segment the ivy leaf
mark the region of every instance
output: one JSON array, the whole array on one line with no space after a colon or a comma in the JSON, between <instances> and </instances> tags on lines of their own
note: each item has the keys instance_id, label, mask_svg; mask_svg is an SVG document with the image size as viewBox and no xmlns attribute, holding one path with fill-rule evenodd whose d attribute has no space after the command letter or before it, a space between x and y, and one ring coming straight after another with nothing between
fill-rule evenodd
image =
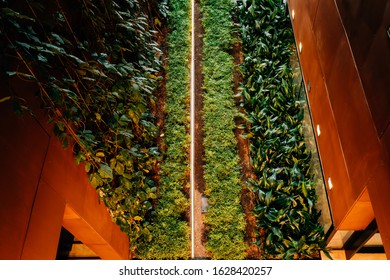
<instances>
[{"instance_id":1,"label":"ivy leaf","mask_svg":"<svg viewBox=\"0 0 390 280\"><path fill-rule=\"evenodd\" d=\"M124 171L124 164L120 162L117 162L116 167L115 165L115 170L119 175L123 175Z\"/></svg>"},{"instance_id":2,"label":"ivy leaf","mask_svg":"<svg viewBox=\"0 0 390 280\"><path fill-rule=\"evenodd\" d=\"M89 176L90 183L91 181L92 186L96 188L102 185L103 183L102 179L98 173L94 173Z\"/></svg>"},{"instance_id":3,"label":"ivy leaf","mask_svg":"<svg viewBox=\"0 0 390 280\"><path fill-rule=\"evenodd\" d=\"M96 157L105 157L105 154L102 152L97 152L96 155Z\"/></svg>"},{"instance_id":4,"label":"ivy leaf","mask_svg":"<svg viewBox=\"0 0 390 280\"><path fill-rule=\"evenodd\" d=\"M17 72L15 71L6 71L6 74L10 76L18 75L17 74Z\"/></svg>"},{"instance_id":5,"label":"ivy leaf","mask_svg":"<svg viewBox=\"0 0 390 280\"><path fill-rule=\"evenodd\" d=\"M119 130L118 132L119 134L124 136L128 138L131 138L135 136L129 132L131 131L129 130Z\"/></svg>"},{"instance_id":6,"label":"ivy leaf","mask_svg":"<svg viewBox=\"0 0 390 280\"><path fill-rule=\"evenodd\" d=\"M2 8L0 13L6 16L10 16L16 18L29 20L33 22L35 22L35 19L29 17L21 14L9 8Z\"/></svg>"},{"instance_id":7,"label":"ivy leaf","mask_svg":"<svg viewBox=\"0 0 390 280\"><path fill-rule=\"evenodd\" d=\"M83 152L79 152L75 158L76 164L78 165L82 162L86 160L86 157L84 153Z\"/></svg>"},{"instance_id":8,"label":"ivy leaf","mask_svg":"<svg viewBox=\"0 0 390 280\"><path fill-rule=\"evenodd\" d=\"M39 53L37 57L38 59L38 60L44 63L47 63L48 62L47 58L40 54Z\"/></svg>"},{"instance_id":9,"label":"ivy leaf","mask_svg":"<svg viewBox=\"0 0 390 280\"><path fill-rule=\"evenodd\" d=\"M65 124L63 122L59 121L55 123L53 129L55 135L58 136L62 135L65 131Z\"/></svg>"},{"instance_id":10,"label":"ivy leaf","mask_svg":"<svg viewBox=\"0 0 390 280\"><path fill-rule=\"evenodd\" d=\"M126 190L130 190L132 189L132 185L130 180L126 178L122 178L121 183L122 181L122 183L125 187Z\"/></svg>"},{"instance_id":11,"label":"ivy leaf","mask_svg":"<svg viewBox=\"0 0 390 280\"><path fill-rule=\"evenodd\" d=\"M35 76L28 74L20 72L11 71L7 71L6 74L10 76L15 76L13 75L21 76L28 79L35 81L39 81L35 78Z\"/></svg>"},{"instance_id":12,"label":"ivy leaf","mask_svg":"<svg viewBox=\"0 0 390 280\"><path fill-rule=\"evenodd\" d=\"M287 259L287 260L295 258L294 257L295 253L295 249L291 248L292 249L287 250L283 257L283 259Z\"/></svg>"},{"instance_id":13,"label":"ivy leaf","mask_svg":"<svg viewBox=\"0 0 390 280\"><path fill-rule=\"evenodd\" d=\"M158 198L157 197L157 195L156 194L151 192L151 193L148 194L149 198L154 199Z\"/></svg>"},{"instance_id":14,"label":"ivy leaf","mask_svg":"<svg viewBox=\"0 0 390 280\"><path fill-rule=\"evenodd\" d=\"M101 164L99 169L98 171L101 177L101 178L106 179L113 179L113 173L112 169L108 166L103 164Z\"/></svg>"},{"instance_id":15,"label":"ivy leaf","mask_svg":"<svg viewBox=\"0 0 390 280\"><path fill-rule=\"evenodd\" d=\"M125 115L122 115L119 120L118 123L122 126L127 126L128 123L132 121Z\"/></svg>"},{"instance_id":16,"label":"ivy leaf","mask_svg":"<svg viewBox=\"0 0 390 280\"><path fill-rule=\"evenodd\" d=\"M32 47L32 46L26 43L18 41L16 41L16 45L17 44L22 47L28 50L34 47Z\"/></svg>"},{"instance_id":17,"label":"ivy leaf","mask_svg":"<svg viewBox=\"0 0 390 280\"><path fill-rule=\"evenodd\" d=\"M43 44L51 51L55 53L60 55L63 54L63 55L66 54L65 50L63 48L56 46L52 44L46 43Z\"/></svg>"},{"instance_id":18,"label":"ivy leaf","mask_svg":"<svg viewBox=\"0 0 390 280\"><path fill-rule=\"evenodd\" d=\"M52 36L59 44L64 45L64 40L59 35L55 33L51 33Z\"/></svg>"},{"instance_id":19,"label":"ivy leaf","mask_svg":"<svg viewBox=\"0 0 390 280\"><path fill-rule=\"evenodd\" d=\"M88 173L90 171L91 167L91 163L90 162L86 162L85 167L85 171Z\"/></svg>"},{"instance_id":20,"label":"ivy leaf","mask_svg":"<svg viewBox=\"0 0 390 280\"><path fill-rule=\"evenodd\" d=\"M0 103L7 101L11 99L11 96L7 96L5 97L0 99Z\"/></svg>"},{"instance_id":21,"label":"ivy leaf","mask_svg":"<svg viewBox=\"0 0 390 280\"><path fill-rule=\"evenodd\" d=\"M50 87L48 91L49 91L50 98L57 104L61 104L63 103L61 93L58 88L57 86L53 85L54 86Z\"/></svg>"}]
</instances>

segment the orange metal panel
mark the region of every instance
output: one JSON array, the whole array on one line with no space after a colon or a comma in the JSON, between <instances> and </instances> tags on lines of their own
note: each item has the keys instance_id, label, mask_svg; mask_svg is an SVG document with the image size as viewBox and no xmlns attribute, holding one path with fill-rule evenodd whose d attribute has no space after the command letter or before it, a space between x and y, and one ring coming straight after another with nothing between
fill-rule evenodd
<instances>
[{"instance_id":1,"label":"orange metal panel","mask_svg":"<svg viewBox=\"0 0 390 280\"><path fill-rule=\"evenodd\" d=\"M68 205L66 207L63 223L63 226L99 256L103 259L129 259L129 244L128 239L113 223L105 224L106 230L105 228L106 233L109 232L109 236L96 229L96 227L91 226L87 221ZM65 217L71 218L69 220Z\"/></svg>"},{"instance_id":2,"label":"orange metal panel","mask_svg":"<svg viewBox=\"0 0 390 280\"><path fill-rule=\"evenodd\" d=\"M389 90L390 86L390 39L388 38L386 30L390 23L390 2L387 0L377 0L374 2L362 0L337 0L337 6L347 34L362 81L369 107L377 129L378 135L382 135L390 120L390 94Z\"/></svg>"},{"instance_id":3,"label":"orange metal panel","mask_svg":"<svg viewBox=\"0 0 390 280\"><path fill-rule=\"evenodd\" d=\"M74 208L83 222L80 231L87 227L91 236L91 242L98 240L98 244L103 244L112 252L104 257L128 259L129 243L127 235L120 231L119 227L111 221L110 215L104 205L98 202L98 198L95 190L90 184L83 165L76 166L72 149L65 150L47 123L47 116L45 111L40 108L40 99L32 97L37 88L31 88L30 84L13 79L11 84L1 79L0 87L6 89L0 92L0 97L6 96L16 92L20 95L25 95L35 113L36 119L26 112L22 117L16 116L12 109L10 102L1 102L0 118L5 121L0 121L0 152L2 156L0 162L2 173L0 205L0 259L48 259L55 258L60 230L64 216L63 209L66 202ZM75 218L71 212L66 211L65 218Z\"/></svg>"},{"instance_id":4,"label":"orange metal panel","mask_svg":"<svg viewBox=\"0 0 390 280\"><path fill-rule=\"evenodd\" d=\"M73 153L71 149L64 149L55 135L50 143L50 144L44 168L42 174L42 179L63 197L67 202L71 200L73 208L82 209L87 186L91 187L88 180L86 172L82 166L77 166L75 162Z\"/></svg>"},{"instance_id":5,"label":"orange metal panel","mask_svg":"<svg viewBox=\"0 0 390 280\"><path fill-rule=\"evenodd\" d=\"M38 186L41 172L44 162L49 140L47 133L33 117L27 113L20 117L16 115L12 108L11 102L7 101L0 104L0 165L1 175L0 188L1 192L0 201L0 259L20 259L35 195ZM0 98L12 94L3 89L0 93ZM10 87L2 80L0 84L0 88L6 89Z\"/></svg>"},{"instance_id":6,"label":"orange metal panel","mask_svg":"<svg viewBox=\"0 0 390 280\"><path fill-rule=\"evenodd\" d=\"M95 189L91 185L85 172L83 165L77 166L74 161L74 156L70 149L64 150L57 139L52 139L44 169L42 176L43 180L49 184L63 197L67 204L64 217L64 226L85 244L88 246L92 244L96 245L103 245L109 248L100 252L95 251L100 257L109 259L111 255L115 255L115 258L127 259L129 250L129 241L127 235L119 230L118 226L112 222L111 218L104 204L99 202L99 199ZM121 240L121 247L111 244L116 239ZM105 255L107 251L112 251L109 255Z\"/></svg>"},{"instance_id":7,"label":"orange metal panel","mask_svg":"<svg viewBox=\"0 0 390 280\"><path fill-rule=\"evenodd\" d=\"M361 228L373 217L372 212L373 208L388 256L390 258L390 220L387 215L390 211L390 175L388 126L390 119L390 40L385 33L390 21L390 1L380 0L372 7L372 2L363 0L305 1L289 0L289 7L295 11L294 32L297 42L302 42L303 50L300 56L306 85L311 81L311 90L309 100L315 124L319 122L322 131L327 131L318 140L325 176L335 173L343 154L347 172L339 172L344 168L338 169L340 179L349 183L342 184L342 190L333 189L330 193L332 209L337 224L343 216L341 228ZM338 139L341 150L337 150L336 140ZM372 208L367 198L369 192ZM335 210L335 205L341 205L339 210ZM325 90L320 85L323 81ZM320 97L324 92L327 97ZM345 213L345 205L349 209ZM331 161L335 162L332 168Z\"/></svg>"},{"instance_id":8,"label":"orange metal panel","mask_svg":"<svg viewBox=\"0 0 390 280\"><path fill-rule=\"evenodd\" d=\"M316 133L317 142L319 146L320 153L320 157L324 171L325 179L331 178L334 188L330 191L328 186L328 192L334 221L336 229L340 225L345 216L348 212L350 207L354 202L354 198L353 193L345 163L337 129L333 113L328 96L323 74L317 52L317 48L307 8L303 5L298 6L290 5L290 9L296 8L296 16L293 22L294 31L297 44L302 43L302 51L299 55L304 78L308 94L309 104L312 115L313 123L315 130L318 124L322 133L320 136Z\"/></svg>"},{"instance_id":9,"label":"orange metal panel","mask_svg":"<svg viewBox=\"0 0 390 280\"><path fill-rule=\"evenodd\" d=\"M29 224L27 235L22 254L22 259L33 259L46 260L55 259L62 225L62 217L64 212L65 204L64 200L48 185L41 180L38 190Z\"/></svg>"},{"instance_id":10,"label":"orange metal panel","mask_svg":"<svg viewBox=\"0 0 390 280\"><path fill-rule=\"evenodd\" d=\"M374 213L368 193L366 187L361 194L361 196L357 199L347 215L341 224L338 229L341 230L364 230L367 226L374 218Z\"/></svg>"},{"instance_id":11,"label":"orange metal panel","mask_svg":"<svg viewBox=\"0 0 390 280\"><path fill-rule=\"evenodd\" d=\"M371 178L367 184L367 188L369 193L379 230L385 249L386 254L389 260L390 258L390 217L389 219L390 207L389 199L390 195L390 160L385 160L380 162L380 166L379 166L375 175Z\"/></svg>"}]
</instances>

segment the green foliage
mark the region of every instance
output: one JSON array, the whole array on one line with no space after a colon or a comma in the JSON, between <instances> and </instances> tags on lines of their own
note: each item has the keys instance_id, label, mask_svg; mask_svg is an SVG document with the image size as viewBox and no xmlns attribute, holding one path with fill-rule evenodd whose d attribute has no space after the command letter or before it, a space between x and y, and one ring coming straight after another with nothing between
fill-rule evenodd
<instances>
[{"instance_id":1,"label":"green foliage","mask_svg":"<svg viewBox=\"0 0 390 280\"><path fill-rule=\"evenodd\" d=\"M206 186L205 194L209 197L209 208L205 218L208 231L206 247L211 253L213 259L244 259L246 247L244 240L244 232L245 224L243 211L240 202L241 183L236 141L233 131L235 127L234 118L237 114L233 98L233 60L229 52L233 41L232 36L232 21L231 16L232 2L221 0L202 0L201 4L203 17L202 21L204 29L204 42L202 67L204 79L204 106L203 110L204 126L204 138L205 156L204 175Z\"/></svg>"},{"instance_id":2,"label":"green foliage","mask_svg":"<svg viewBox=\"0 0 390 280\"><path fill-rule=\"evenodd\" d=\"M169 34L168 38L169 50L166 87L167 91L167 96L165 109L166 113L164 138L167 148L163 155L163 161L161 165L161 175L159 195L156 212L156 219L153 224L152 239L141 245L139 256L145 259L188 259L190 255L190 230L185 214L189 207L189 202L185 194L188 190L189 158L188 152L189 146L188 124L189 112L188 102L189 96L189 78L190 72L189 68L190 48L190 1L184 0L172 0L169 4L169 16L168 20Z\"/></svg>"},{"instance_id":3,"label":"green foliage","mask_svg":"<svg viewBox=\"0 0 390 280\"><path fill-rule=\"evenodd\" d=\"M313 178L310 168L311 155L306 148L302 127L303 112L299 100L298 92L293 80L293 74L290 62L293 46L293 39L291 23L286 11L286 7L282 0L253 0L249 1L239 0L237 4L237 13L239 17L244 56L244 61L241 67L243 78L242 90L243 102L251 128L245 137L251 140L251 160L255 174L257 178L248 182L256 198L254 211L257 221L259 234L258 245L263 253L263 257L268 259L309 259L315 257L319 250L326 251L324 234L322 226L318 222L319 214L314 205L317 199Z\"/></svg>"},{"instance_id":4,"label":"green foliage","mask_svg":"<svg viewBox=\"0 0 390 280\"><path fill-rule=\"evenodd\" d=\"M156 138L157 130L151 110L156 101L153 93L160 80L159 72L161 67L160 52L154 38L154 30L149 27L160 15L148 13L148 5L157 6L156 0L146 4L143 0L91 1L74 0L70 1L10 1L4 0L1 4L1 43L7 58L15 68L6 70L9 76L15 76L36 84L54 122L54 132L65 146L74 145L76 163L83 163L92 185L96 188L101 199L108 208L113 220L129 235L132 249L135 252L140 240L150 240L151 224L155 214L154 201L157 197L157 189L152 178L153 169L159 158L159 152L156 146ZM159 4L160 9L165 9L164 3ZM14 95L12 100L19 100Z\"/></svg>"}]
</instances>

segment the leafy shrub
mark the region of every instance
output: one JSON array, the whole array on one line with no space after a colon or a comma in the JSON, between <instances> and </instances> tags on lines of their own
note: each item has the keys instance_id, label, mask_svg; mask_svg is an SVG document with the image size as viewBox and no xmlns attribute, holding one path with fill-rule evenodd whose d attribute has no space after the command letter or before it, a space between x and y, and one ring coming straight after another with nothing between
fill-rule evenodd
<instances>
[{"instance_id":1,"label":"leafy shrub","mask_svg":"<svg viewBox=\"0 0 390 280\"><path fill-rule=\"evenodd\" d=\"M263 254L263 258L272 259L306 259L315 258L320 250L326 251L324 234L322 226L318 223L319 213L314 206L317 199L313 178L310 168L311 155L305 145L302 125L303 113L294 79L290 61L294 45L292 28L283 0L256 0L250 1L238 0L236 8L239 16L240 30L243 45L244 61L241 67L243 78L242 90L243 102L251 129L245 136L251 141L251 160L255 174L257 178L248 182L256 198L254 210L258 226L258 246Z\"/></svg>"}]
</instances>

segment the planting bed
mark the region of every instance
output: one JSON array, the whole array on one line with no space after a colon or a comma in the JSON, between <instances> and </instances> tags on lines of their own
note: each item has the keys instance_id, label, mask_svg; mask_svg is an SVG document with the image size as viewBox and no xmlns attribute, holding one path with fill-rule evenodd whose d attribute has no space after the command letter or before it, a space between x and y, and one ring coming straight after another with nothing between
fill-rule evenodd
<instances>
[{"instance_id":1,"label":"planting bed","mask_svg":"<svg viewBox=\"0 0 390 280\"><path fill-rule=\"evenodd\" d=\"M310 167L310 154L306 148L302 131L303 110L300 105L289 59L294 49L291 25L284 2L280 0L229 1L223 0L196 0L194 4L195 26L191 25L191 0L149 1L102 1L95 5L88 1L74 0L77 10L71 18L66 16L73 10L66 1L53 1L49 8L55 12L45 19L41 1L29 2L21 9L10 1L3 1L8 6L1 9L1 23L13 32L2 34L6 52L22 70L7 69L8 75L23 78L35 83L54 123L54 130L65 146L72 142L76 163L84 163L91 183L108 209L113 219L130 238L131 257L142 259L179 259L200 258L223 259L302 259L317 258L319 250L326 251L323 229L318 222L319 214L315 207L316 195ZM0 101L14 103L16 113L29 113L28 106L15 95ZM201 212L201 196L208 198L208 211ZM194 96L194 113L191 120L191 91ZM195 47L190 46L193 34ZM84 26L75 19L82 18ZM195 128L191 134L190 122ZM191 70L191 58L195 68Z\"/></svg>"}]
</instances>

